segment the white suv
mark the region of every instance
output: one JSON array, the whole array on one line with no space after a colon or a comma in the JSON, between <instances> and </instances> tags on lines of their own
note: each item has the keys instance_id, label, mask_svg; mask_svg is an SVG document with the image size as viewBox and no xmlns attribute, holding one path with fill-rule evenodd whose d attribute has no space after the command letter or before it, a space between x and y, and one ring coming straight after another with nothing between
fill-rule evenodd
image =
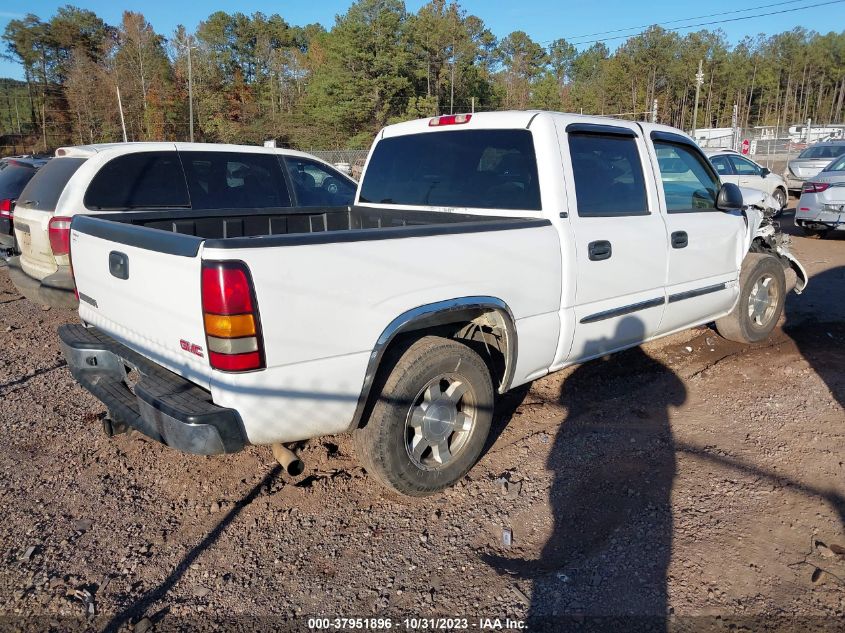
<instances>
[{"instance_id":1,"label":"white suv","mask_svg":"<svg viewBox=\"0 0 845 633\"><path fill-rule=\"evenodd\" d=\"M308 154L291 150L251 146L155 142L108 144L59 148L53 159L34 176L21 193L16 206L14 228L21 255L9 260L9 274L18 291L30 300L55 307L73 308L77 305L69 258L71 217L81 212L88 215L118 211L143 210L161 211L163 217L177 209L257 212L261 209L299 207L344 207L352 204L357 186L354 181L328 164ZM199 225L192 228L196 235L203 235L207 228ZM228 236L241 229L234 225L225 229Z\"/></svg>"},{"instance_id":2,"label":"white suv","mask_svg":"<svg viewBox=\"0 0 845 633\"><path fill-rule=\"evenodd\" d=\"M740 186L760 190L772 196L780 206L774 216L780 215L788 202L787 185L783 178L737 152L729 149L705 150L704 151L717 171L722 182L731 182Z\"/></svg>"}]
</instances>

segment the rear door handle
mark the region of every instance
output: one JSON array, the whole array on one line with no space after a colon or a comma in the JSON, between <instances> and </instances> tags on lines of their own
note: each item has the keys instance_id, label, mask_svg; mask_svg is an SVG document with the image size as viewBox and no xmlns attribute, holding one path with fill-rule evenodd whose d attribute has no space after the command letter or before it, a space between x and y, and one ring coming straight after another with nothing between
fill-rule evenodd
<instances>
[{"instance_id":1,"label":"rear door handle","mask_svg":"<svg viewBox=\"0 0 845 633\"><path fill-rule=\"evenodd\" d=\"M601 240L597 241L591 242L588 245L588 256L591 261L599 261L609 259L612 254L612 246L610 242L605 240Z\"/></svg>"},{"instance_id":2,"label":"rear door handle","mask_svg":"<svg viewBox=\"0 0 845 633\"><path fill-rule=\"evenodd\" d=\"M676 231L671 234L671 246L676 249L685 248L688 244L688 234L683 231Z\"/></svg>"}]
</instances>

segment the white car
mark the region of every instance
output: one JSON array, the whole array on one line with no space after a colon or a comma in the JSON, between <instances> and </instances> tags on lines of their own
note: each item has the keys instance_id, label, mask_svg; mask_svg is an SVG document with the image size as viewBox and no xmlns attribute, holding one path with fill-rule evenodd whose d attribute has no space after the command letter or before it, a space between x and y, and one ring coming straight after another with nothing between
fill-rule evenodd
<instances>
[{"instance_id":1,"label":"white car","mask_svg":"<svg viewBox=\"0 0 845 633\"><path fill-rule=\"evenodd\" d=\"M78 381L107 405L112 431L132 427L176 449L203 454L236 452L248 444L269 444L284 464L282 443L351 431L366 471L391 488L407 495L427 495L457 481L474 465L486 442L498 394L565 367L713 320L724 337L744 342L764 340L776 325L789 288L803 289L807 276L762 212L748 208L734 183L722 183L700 148L685 134L667 126L549 112L498 112L444 116L386 126L375 139L352 208L315 213L299 209L266 211L280 230L259 222L239 236L202 237L184 228L194 222L219 227L240 221L242 214L187 210L175 211L165 227L154 210L73 218L70 241L82 325L65 325L58 331L69 367ZM658 152L674 166L665 181Z\"/></svg>"},{"instance_id":2,"label":"white car","mask_svg":"<svg viewBox=\"0 0 845 633\"><path fill-rule=\"evenodd\" d=\"M788 200L787 185L784 179L767 168L732 150L722 150L704 150L708 157L716 169L722 182L731 182L740 186L762 191L772 196L779 206L774 216L779 215L785 207Z\"/></svg>"},{"instance_id":3,"label":"white car","mask_svg":"<svg viewBox=\"0 0 845 633\"><path fill-rule=\"evenodd\" d=\"M155 142L106 144L58 148L55 157L34 176L20 194L14 213L14 232L21 256L9 259L9 274L18 291L32 301L62 308L75 308L77 304L69 263L69 228L73 216L79 213L92 214L138 209L156 209L161 219L177 209L212 210L219 214L226 211L272 209L295 207L331 207L351 205L357 184L326 163L308 154L291 150L252 146ZM220 236L236 235L245 230L242 222L213 228L221 231ZM218 234L207 232L205 225L192 223L182 228L211 238Z\"/></svg>"},{"instance_id":4,"label":"white car","mask_svg":"<svg viewBox=\"0 0 845 633\"><path fill-rule=\"evenodd\" d=\"M842 155L822 170L819 174L804 182L800 199L796 207L795 224L801 227L807 235L823 237L831 230L845 230L845 155Z\"/></svg>"}]
</instances>

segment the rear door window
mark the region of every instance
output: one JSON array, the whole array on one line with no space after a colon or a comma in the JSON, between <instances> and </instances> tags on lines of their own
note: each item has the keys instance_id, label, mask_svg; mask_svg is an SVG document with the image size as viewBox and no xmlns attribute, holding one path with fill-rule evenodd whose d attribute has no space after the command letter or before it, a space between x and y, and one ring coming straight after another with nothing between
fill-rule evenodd
<instances>
[{"instance_id":1,"label":"rear door window","mask_svg":"<svg viewBox=\"0 0 845 633\"><path fill-rule=\"evenodd\" d=\"M720 176L733 175L733 169L727 156L715 156L710 158L711 162Z\"/></svg>"},{"instance_id":2,"label":"rear door window","mask_svg":"<svg viewBox=\"0 0 845 633\"><path fill-rule=\"evenodd\" d=\"M193 209L234 209L290 207L290 198L278 158L273 154L257 153L180 151Z\"/></svg>"},{"instance_id":3,"label":"rear door window","mask_svg":"<svg viewBox=\"0 0 845 633\"><path fill-rule=\"evenodd\" d=\"M746 159L736 156L731 156L730 159L737 173L742 176L756 176L760 174L760 168L754 163Z\"/></svg>"},{"instance_id":4,"label":"rear door window","mask_svg":"<svg viewBox=\"0 0 845 633\"><path fill-rule=\"evenodd\" d=\"M642 166L635 138L623 136L570 133L569 143L576 193L578 215L582 217L609 217L648 214L647 196ZM666 157L668 162L674 162L674 157Z\"/></svg>"},{"instance_id":5,"label":"rear door window","mask_svg":"<svg viewBox=\"0 0 845 633\"><path fill-rule=\"evenodd\" d=\"M73 175L85 161L85 158L69 157L58 157L51 160L42 168L36 174L25 187L18 198L18 204L27 208L44 211L55 211L58 200L66 185Z\"/></svg>"},{"instance_id":6,"label":"rear door window","mask_svg":"<svg viewBox=\"0 0 845 633\"><path fill-rule=\"evenodd\" d=\"M338 172L316 161L298 157L286 156L284 160L291 178L297 201L298 206L345 206L353 203L356 189L356 185Z\"/></svg>"},{"instance_id":7,"label":"rear door window","mask_svg":"<svg viewBox=\"0 0 845 633\"><path fill-rule=\"evenodd\" d=\"M360 202L422 206L524 210L542 210L533 140L529 130L463 130L459 131L439 131L382 139L375 147L361 187Z\"/></svg>"},{"instance_id":8,"label":"rear door window","mask_svg":"<svg viewBox=\"0 0 845 633\"><path fill-rule=\"evenodd\" d=\"M173 151L159 151L134 153L119 156L104 164L91 181L84 198L85 206L91 209L111 209L160 208L188 207L190 203L184 176L177 153Z\"/></svg>"}]
</instances>

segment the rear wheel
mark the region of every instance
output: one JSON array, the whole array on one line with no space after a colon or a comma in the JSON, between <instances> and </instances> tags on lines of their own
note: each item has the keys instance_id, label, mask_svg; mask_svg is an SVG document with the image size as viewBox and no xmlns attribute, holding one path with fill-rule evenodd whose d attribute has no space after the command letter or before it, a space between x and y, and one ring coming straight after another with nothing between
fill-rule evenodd
<instances>
[{"instance_id":1,"label":"rear wheel","mask_svg":"<svg viewBox=\"0 0 845 633\"><path fill-rule=\"evenodd\" d=\"M388 373L366 425L356 430L354 436L357 450L366 470L383 484L401 494L412 496L423 496L439 491L458 481L476 463L489 433L494 401L494 394L490 373L483 359L467 346L449 339L427 336L394 352L388 360Z\"/></svg>"},{"instance_id":2,"label":"rear wheel","mask_svg":"<svg viewBox=\"0 0 845 633\"><path fill-rule=\"evenodd\" d=\"M803 226L801 227L804 237L823 239L828 234L828 230L821 230L808 228Z\"/></svg>"},{"instance_id":3,"label":"rear wheel","mask_svg":"<svg viewBox=\"0 0 845 633\"><path fill-rule=\"evenodd\" d=\"M785 274L782 266L776 258L767 254L749 253L746 257L740 273L740 295L737 304L729 314L715 321L717 330L726 339L744 343L752 343L765 340L774 328L782 312L785 298Z\"/></svg>"}]
</instances>

